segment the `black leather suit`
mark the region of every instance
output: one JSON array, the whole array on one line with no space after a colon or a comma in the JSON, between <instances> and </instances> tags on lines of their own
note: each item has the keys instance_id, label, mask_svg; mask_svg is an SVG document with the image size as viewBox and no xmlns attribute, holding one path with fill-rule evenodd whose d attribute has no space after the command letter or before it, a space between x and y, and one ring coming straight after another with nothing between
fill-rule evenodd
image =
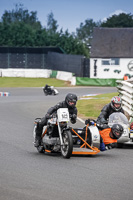
<instances>
[{"instance_id":1,"label":"black leather suit","mask_svg":"<svg viewBox=\"0 0 133 200\"><path fill-rule=\"evenodd\" d=\"M123 112L121 113L125 114L123 108L121 108L121 109L117 111L115 110L111 107L111 103L110 103L106 105L105 105L101 111L101 112L97 119L97 125L104 127L103 128L103 129L108 127L107 124L108 119L111 114L115 112Z\"/></svg>"}]
</instances>

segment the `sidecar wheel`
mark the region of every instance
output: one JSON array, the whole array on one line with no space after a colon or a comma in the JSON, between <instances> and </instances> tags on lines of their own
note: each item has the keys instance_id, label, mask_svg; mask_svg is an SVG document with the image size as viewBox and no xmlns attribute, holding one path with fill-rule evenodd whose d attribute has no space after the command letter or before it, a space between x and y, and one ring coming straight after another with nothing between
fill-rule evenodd
<instances>
[{"instance_id":1,"label":"sidecar wheel","mask_svg":"<svg viewBox=\"0 0 133 200\"><path fill-rule=\"evenodd\" d=\"M92 142L92 135L89 128L87 130L87 138L86 142L91 146ZM81 137L85 140L86 128L85 126L82 131ZM81 145L85 142L81 141ZM88 149L88 146L87 147Z\"/></svg>"},{"instance_id":2,"label":"sidecar wheel","mask_svg":"<svg viewBox=\"0 0 133 200\"><path fill-rule=\"evenodd\" d=\"M122 148L123 147L123 143L117 143L117 148Z\"/></svg>"},{"instance_id":3,"label":"sidecar wheel","mask_svg":"<svg viewBox=\"0 0 133 200\"><path fill-rule=\"evenodd\" d=\"M73 148L73 141L72 136L70 130L67 130L63 132L62 137L64 145L62 146L61 147L61 153L64 158L70 158L72 154Z\"/></svg>"}]
</instances>

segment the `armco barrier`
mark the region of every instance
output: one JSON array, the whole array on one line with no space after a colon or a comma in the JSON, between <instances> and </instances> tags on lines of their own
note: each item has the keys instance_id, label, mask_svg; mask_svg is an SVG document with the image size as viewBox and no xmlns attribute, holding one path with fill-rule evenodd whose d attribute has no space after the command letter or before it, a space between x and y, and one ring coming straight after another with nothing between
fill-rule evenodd
<instances>
[{"instance_id":1,"label":"armco barrier","mask_svg":"<svg viewBox=\"0 0 133 200\"><path fill-rule=\"evenodd\" d=\"M132 121L133 119L133 79L128 79L130 80L121 81L117 80L116 83L117 81L117 87L120 97L121 95L122 101L122 106L124 110L128 113L130 117L130 121Z\"/></svg>"}]
</instances>

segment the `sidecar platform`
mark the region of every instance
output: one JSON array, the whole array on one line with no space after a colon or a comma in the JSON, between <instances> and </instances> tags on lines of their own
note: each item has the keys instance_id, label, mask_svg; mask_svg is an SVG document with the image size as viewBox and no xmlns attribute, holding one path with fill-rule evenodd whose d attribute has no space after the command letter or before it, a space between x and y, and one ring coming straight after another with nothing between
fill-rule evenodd
<instances>
[{"instance_id":1,"label":"sidecar platform","mask_svg":"<svg viewBox=\"0 0 133 200\"><path fill-rule=\"evenodd\" d=\"M75 148L74 146L72 154L80 154L84 155L91 154L96 154L100 152L100 150L98 148L94 147L91 148L93 149L81 148Z\"/></svg>"},{"instance_id":2,"label":"sidecar platform","mask_svg":"<svg viewBox=\"0 0 133 200\"><path fill-rule=\"evenodd\" d=\"M85 135L85 139L84 139L73 129L72 128L72 133L76 135L82 142L82 145L78 147L74 147L73 145L73 150L72 154L79 155L88 155L93 154L91 155L96 154L97 154L101 151L96 147L92 146L87 143L87 130L88 126L86 126L86 130L85 133L86 131Z\"/></svg>"}]
</instances>

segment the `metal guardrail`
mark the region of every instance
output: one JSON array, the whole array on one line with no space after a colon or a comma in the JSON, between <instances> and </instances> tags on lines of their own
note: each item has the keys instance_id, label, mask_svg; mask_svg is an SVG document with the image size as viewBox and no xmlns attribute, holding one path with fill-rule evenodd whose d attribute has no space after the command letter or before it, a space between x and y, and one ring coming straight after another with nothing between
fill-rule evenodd
<instances>
[{"instance_id":1,"label":"metal guardrail","mask_svg":"<svg viewBox=\"0 0 133 200\"><path fill-rule=\"evenodd\" d=\"M116 81L117 85L117 87L120 97L121 95L122 101L122 106L124 110L125 111L129 114L130 118L129 120L130 122L133 118L133 79L128 79L130 80L122 81L118 80Z\"/></svg>"}]
</instances>

